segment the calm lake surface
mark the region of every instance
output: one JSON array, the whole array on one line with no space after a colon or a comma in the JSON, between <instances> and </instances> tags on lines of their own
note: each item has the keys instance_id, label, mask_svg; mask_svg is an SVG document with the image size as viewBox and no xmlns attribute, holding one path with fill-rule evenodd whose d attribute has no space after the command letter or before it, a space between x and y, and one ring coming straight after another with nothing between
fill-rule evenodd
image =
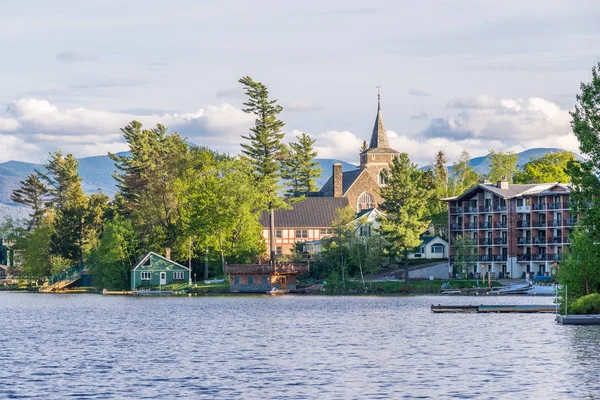
<instances>
[{"instance_id":1,"label":"calm lake surface","mask_svg":"<svg viewBox=\"0 0 600 400\"><path fill-rule=\"evenodd\" d=\"M600 327L573 327L556 325L551 314L461 314L432 314L428 308L433 304L551 304L554 299L546 297L333 297L284 296L280 297L114 297L95 295L50 295L0 292L0 398L195 398L258 399L267 398L328 399L425 398L521 398L544 399L591 398L600 397Z\"/></svg>"}]
</instances>

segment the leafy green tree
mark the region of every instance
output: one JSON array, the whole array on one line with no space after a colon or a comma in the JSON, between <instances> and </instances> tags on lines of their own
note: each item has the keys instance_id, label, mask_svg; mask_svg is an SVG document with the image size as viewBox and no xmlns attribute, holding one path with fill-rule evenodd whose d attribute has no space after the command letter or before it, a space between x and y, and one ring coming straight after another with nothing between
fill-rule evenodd
<instances>
[{"instance_id":1,"label":"leafy green tree","mask_svg":"<svg viewBox=\"0 0 600 400\"><path fill-rule=\"evenodd\" d=\"M283 108L277 104L277 100L270 100L267 87L247 76L238 80L243 86L248 99L243 110L246 113L256 115L255 124L250 130L250 135L241 135L248 143L241 143L243 156L251 166L256 185L263 194L262 201L265 210L269 211L271 218L270 241L270 259L274 261L274 210L287 207L285 203L279 196L280 186L279 181L281 173L280 168L281 157L283 145L282 140L284 136L282 130L285 123L277 118Z\"/></svg>"},{"instance_id":2,"label":"leafy green tree","mask_svg":"<svg viewBox=\"0 0 600 400\"><path fill-rule=\"evenodd\" d=\"M452 172L450 178L450 191L452 195L461 194L473 186L477 185L481 181L481 177L469 164L470 156L467 150L463 150L457 162L454 163L452 167Z\"/></svg>"},{"instance_id":3,"label":"leafy green tree","mask_svg":"<svg viewBox=\"0 0 600 400\"><path fill-rule=\"evenodd\" d=\"M48 220L43 220L28 233L27 237L19 240L18 244L18 248L22 249L23 253L23 275L35 279L39 279L48 276L52 274L50 259L51 255L51 238L53 230L52 224Z\"/></svg>"},{"instance_id":4,"label":"leafy green tree","mask_svg":"<svg viewBox=\"0 0 600 400\"><path fill-rule=\"evenodd\" d=\"M28 206L31 210L30 215L30 219L27 225L27 229L30 230L39 225L42 219L47 206L47 201L48 189L36 173L31 173L26 180L20 182L20 187L14 190L11 196L11 201Z\"/></svg>"},{"instance_id":5,"label":"leafy green tree","mask_svg":"<svg viewBox=\"0 0 600 400\"><path fill-rule=\"evenodd\" d=\"M88 259L88 268L93 279L94 285L99 288L105 288L111 290L128 289L130 286L130 271L136 260L138 253L138 248L133 227L130 221L125 221L119 218L113 221L109 221L105 225L98 247L92 250Z\"/></svg>"},{"instance_id":6,"label":"leafy green tree","mask_svg":"<svg viewBox=\"0 0 600 400\"><path fill-rule=\"evenodd\" d=\"M518 160L518 155L513 152L506 152L490 150L489 158L490 166L490 170L487 175L487 179L493 182L501 181L505 178L510 183L513 179L513 175L517 172L518 168L517 164Z\"/></svg>"},{"instance_id":7,"label":"leafy green tree","mask_svg":"<svg viewBox=\"0 0 600 400\"><path fill-rule=\"evenodd\" d=\"M475 240L465 237L460 237L452 240L452 248L454 249L453 262L453 273L455 277L457 273L459 273L465 276L468 274L468 267L476 262L475 258L477 254L477 244Z\"/></svg>"},{"instance_id":8,"label":"leafy green tree","mask_svg":"<svg viewBox=\"0 0 600 400\"><path fill-rule=\"evenodd\" d=\"M350 243L355 237L355 226L351 224L356 215L355 211L352 207L348 206L336 211L336 217L333 223L333 230L334 234L329 238L322 240L323 249L320 257L322 263L329 266L328 271L323 274L332 273L338 271L341 275L341 284L345 289L345 284L350 255Z\"/></svg>"},{"instance_id":9,"label":"leafy green tree","mask_svg":"<svg viewBox=\"0 0 600 400\"><path fill-rule=\"evenodd\" d=\"M573 184L571 191L571 200L574 206L574 210L581 218L581 224L587 228L588 233L596 243L600 242L600 182L599 178L600 174L600 116L599 112L600 106L600 62L597 67L592 68L592 81L581 83L581 92L577 97L577 102L575 106L575 110L571 112L572 119L571 124L573 131L579 142L579 149L585 160L578 163L572 161L568 165L567 171Z\"/></svg>"},{"instance_id":10,"label":"leafy green tree","mask_svg":"<svg viewBox=\"0 0 600 400\"><path fill-rule=\"evenodd\" d=\"M50 158L44 166L48 172L40 175L49 184L50 199L54 212L54 223L51 239L51 255L60 256L73 262L83 262L84 221L87 199L80 184L82 180L78 172L78 161L71 153L64 157L61 151L50 154Z\"/></svg>"},{"instance_id":11,"label":"leafy green tree","mask_svg":"<svg viewBox=\"0 0 600 400\"><path fill-rule=\"evenodd\" d=\"M259 215L262 210L260 193L250 172L250 167L245 160L218 155L206 149L198 149L192 153L185 179L178 181L177 190L182 208L181 217L185 235L192 239L196 253L204 258L206 250L219 255L224 275L225 262L247 262L255 260L258 255L264 253L264 246L261 236L262 228L258 220Z\"/></svg>"},{"instance_id":12,"label":"leafy green tree","mask_svg":"<svg viewBox=\"0 0 600 400\"><path fill-rule=\"evenodd\" d=\"M566 259L560 266L557 275L557 279L563 287L568 287L569 302L579 297L600 291L600 262L600 245L595 241L586 228L578 226L570 236L571 246Z\"/></svg>"},{"instance_id":13,"label":"leafy green tree","mask_svg":"<svg viewBox=\"0 0 600 400\"><path fill-rule=\"evenodd\" d=\"M287 181L287 191L286 195L293 196L297 193L309 192L313 192L317 190L315 180L321 176L322 170L319 166L319 163L314 160L317 154L313 147L315 140L305 133L297 137L298 143L290 143L289 148L286 149L285 156L282 160L282 178Z\"/></svg>"},{"instance_id":14,"label":"leafy green tree","mask_svg":"<svg viewBox=\"0 0 600 400\"><path fill-rule=\"evenodd\" d=\"M533 158L525 164L518 170L514 176L514 182L522 184L531 183L551 183L555 182L564 183L570 183L570 178L566 171L569 164L577 162L573 153L569 152L558 152L556 153L549 153L537 158Z\"/></svg>"},{"instance_id":15,"label":"leafy green tree","mask_svg":"<svg viewBox=\"0 0 600 400\"><path fill-rule=\"evenodd\" d=\"M381 188L381 196L384 200L382 211L386 214L386 218L381 218L379 231L386 240L387 250L392 258L404 258L405 280L409 283L408 253L421 243L420 235L427 229L430 222L427 218L428 205L429 199L432 194L432 187L423 184L423 178L424 172L418 169L416 164L412 163L406 153L401 153L391 164L389 180L387 184Z\"/></svg>"}]
</instances>

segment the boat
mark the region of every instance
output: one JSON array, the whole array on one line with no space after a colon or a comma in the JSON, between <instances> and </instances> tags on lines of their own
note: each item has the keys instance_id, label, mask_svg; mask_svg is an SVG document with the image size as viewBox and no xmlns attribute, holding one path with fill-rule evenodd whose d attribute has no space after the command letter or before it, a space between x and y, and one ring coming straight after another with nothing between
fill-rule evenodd
<instances>
[{"instance_id":1,"label":"boat","mask_svg":"<svg viewBox=\"0 0 600 400\"><path fill-rule=\"evenodd\" d=\"M287 290L272 288L271 290L266 293L269 294L273 296L278 295L288 294L290 292Z\"/></svg>"}]
</instances>

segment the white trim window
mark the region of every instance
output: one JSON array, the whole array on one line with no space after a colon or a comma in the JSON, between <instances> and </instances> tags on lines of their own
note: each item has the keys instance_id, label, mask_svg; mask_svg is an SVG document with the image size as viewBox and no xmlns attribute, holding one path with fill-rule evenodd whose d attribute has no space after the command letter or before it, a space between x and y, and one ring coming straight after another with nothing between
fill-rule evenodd
<instances>
[{"instance_id":1,"label":"white trim window","mask_svg":"<svg viewBox=\"0 0 600 400\"><path fill-rule=\"evenodd\" d=\"M431 246L431 250L432 254L443 254L445 249L445 246L441 244L435 244Z\"/></svg>"},{"instance_id":2,"label":"white trim window","mask_svg":"<svg viewBox=\"0 0 600 400\"><path fill-rule=\"evenodd\" d=\"M302 230L296 230L295 233L295 238L298 239L304 239L308 238L308 230L304 230L300 229Z\"/></svg>"},{"instance_id":3,"label":"white trim window","mask_svg":"<svg viewBox=\"0 0 600 400\"><path fill-rule=\"evenodd\" d=\"M141 280L151 280L151 272L148 272L145 271L141 272Z\"/></svg>"},{"instance_id":4,"label":"white trim window","mask_svg":"<svg viewBox=\"0 0 600 400\"><path fill-rule=\"evenodd\" d=\"M184 272L182 271L174 271L173 274L173 279L176 280L184 280Z\"/></svg>"}]
</instances>

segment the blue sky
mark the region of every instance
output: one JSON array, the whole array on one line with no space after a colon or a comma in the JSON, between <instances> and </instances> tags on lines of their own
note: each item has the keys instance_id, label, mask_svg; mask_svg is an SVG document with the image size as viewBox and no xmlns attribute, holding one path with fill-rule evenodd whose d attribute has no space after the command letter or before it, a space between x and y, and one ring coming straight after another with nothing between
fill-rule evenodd
<instances>
[{"instance_id":1,"label":"blue sky","mask_svg":"<svg viewBox=\"0 0 600 400\"><path fill-rule=\"evenodd\" d=\"M290 141L301 131L312 135L321 156L356 162L359 144L370 136L376 109L376 84L381 83L384 119L393 146L421 164L430 161L437 150L444 149L452 160L465 148L475 157L492 148L518 151L530 147L551 146L577 150L577 142L570 131L568 109L573 108L580 81L589 80L591 67L600 60L600 1L487 1L483 0L409 1L160 1L41 1L21 2L0 0L0 40L3 63L0 86L0 161L15 159L40 162L46 152L61 148L82 157L124 149L118 128L134 118L150 125L160 121L196 142L234 153L251 120L240 111L243 94L237 80L245 74L263 82L285 108L283 117Z\"/></svg>"}]
</instances>

